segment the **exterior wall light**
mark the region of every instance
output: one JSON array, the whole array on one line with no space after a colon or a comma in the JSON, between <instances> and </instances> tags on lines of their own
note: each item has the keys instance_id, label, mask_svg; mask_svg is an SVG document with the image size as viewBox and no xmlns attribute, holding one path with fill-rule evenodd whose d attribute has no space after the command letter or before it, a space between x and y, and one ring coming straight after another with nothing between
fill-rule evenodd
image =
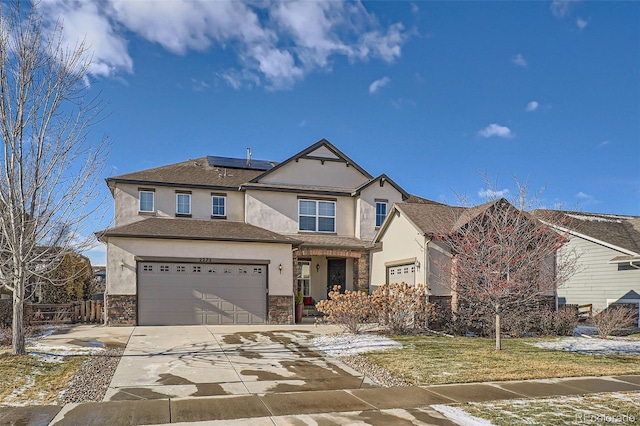
<instances>
[{"instance_id":1,"label":"exterior wall light","mask_svg":"<svg viewBox=\"0 0 640 426\"><path fill-rule=\"evenodd\" d=\"M316 263L316 271L319 272L320 268L319 262L317 265Z\"/></svg>"},{"instance_id":2,"label":"exterior wall light","mask_svg":"<svg viewBox=\"0 0 640 426\"><path fill-rule=\"evenodd\" d=\"M283 269L283 265L281 264L279 264L278 268L281 275Z\"/></svg>"}]
</instances>

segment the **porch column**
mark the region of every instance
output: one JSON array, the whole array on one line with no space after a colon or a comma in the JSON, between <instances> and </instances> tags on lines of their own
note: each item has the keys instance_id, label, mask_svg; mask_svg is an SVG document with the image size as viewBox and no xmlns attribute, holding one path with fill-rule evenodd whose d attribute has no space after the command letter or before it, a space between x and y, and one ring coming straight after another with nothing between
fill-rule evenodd
<instances>
[{"instance_id":1,"label":"porch column","mask_svg":"<svg viewBox=\"0 0 640 426\"><path fill-rule=\"evenodd\" d=\"M362 252L358 257L354 258L354 262L353 269L354 270L353 279L354 280L353 285L354 289L358 291L369 291L370 280L369 277L369 267L370 261L368 252Z\"/></svg>"}]
</instances>

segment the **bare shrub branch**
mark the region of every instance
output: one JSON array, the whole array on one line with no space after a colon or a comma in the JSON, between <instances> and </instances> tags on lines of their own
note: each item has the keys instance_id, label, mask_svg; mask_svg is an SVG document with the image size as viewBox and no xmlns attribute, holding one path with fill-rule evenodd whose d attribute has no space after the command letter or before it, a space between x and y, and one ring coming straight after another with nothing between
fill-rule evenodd
<instances>
[{"instance_id":1,"label":"bare shrub branch","mask_svg":"<svg viewBox=\"0 0 640 426\"><path fill-rule=\"evenodd\" d=\"M92 234L103 196L99 179L106 154L106 138L94 142L89 137L89 130L101 118L103 109L99 99L88 97L87 74L89 65L84 42L70 48L62 41L62 27L44 28L37 4L17 2L0 4L0 136L2 143L0 162L0 283L13 294L13 354L25 353L22 320L26 285L32 280L51 280L49 273L57 267L68 252L85 250L94 240ZM22 10L21 5L28 7L27 11Z\"/></svg>"}]
</instances>

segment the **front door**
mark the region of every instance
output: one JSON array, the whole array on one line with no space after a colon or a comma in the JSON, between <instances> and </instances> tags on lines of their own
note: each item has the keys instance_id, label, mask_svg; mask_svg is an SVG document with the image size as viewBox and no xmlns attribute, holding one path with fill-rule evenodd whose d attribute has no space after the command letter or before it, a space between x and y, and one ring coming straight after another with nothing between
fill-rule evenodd
<instances>
[{"instance_id":1,"label":"front door","mask_svg":"<svg viewBox=\"0 0 640 426\"><path fill-rule=\"evenodd\" d=\"M339 292L343 293L345 292L346 282L346 259L328 259L328 273L327 290L327 294L331 291L333 291L333 287L337 285L341 287Z\"/></svg>"}]
</instances>

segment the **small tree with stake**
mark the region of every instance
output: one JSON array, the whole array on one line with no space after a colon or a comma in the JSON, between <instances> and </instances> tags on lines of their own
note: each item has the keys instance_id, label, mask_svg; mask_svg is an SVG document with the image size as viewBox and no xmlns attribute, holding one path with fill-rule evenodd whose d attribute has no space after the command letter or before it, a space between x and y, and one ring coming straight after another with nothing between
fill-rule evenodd
<instances>
[{"instance_id":1,"label":"small tree with stake","mask_svg":"<svg viewBox=\"0 0 640 426\"><path fill-rule=\"evenodd\" d=\"M566 240L565 236L557 232L531 216L522 208L518 208L503 198L465 210L455 219L456 226L454 230L438 237L450 248L451 259L445 270L449 275L447 279L456 297L458 306L464 306L467 312L479 312L495 316L495 327L496 349L501 350L502 319L515 313L526 315L528 310L535 309L545 295L553 294L559 285L565 281L575 268L576 257L571 255L559 257L558 250Z\"/></svg>"},{"instance_id":2,"label":"small tree with stake","mask_svg":"<svg viewBox=\"0 0 640 426\"><path fill-rule=\"evenodd\" d=\"M88 141L88 131L100 117L102 109L98 100L89 97L87 49L82 42L69 49L62 38L62 27L45 28L37 5L17 1L0 3L0 140L2 152L0 156L0 285L13 293L12 354L25 354L25 339L23 321L23 308L26 285L31 281L45 281L68 252L85 249L89 240L80 237L89 233L89 222L100 206L99 178L105 156L105 138L92 145Z\"/></svg>"}]
</instances>

